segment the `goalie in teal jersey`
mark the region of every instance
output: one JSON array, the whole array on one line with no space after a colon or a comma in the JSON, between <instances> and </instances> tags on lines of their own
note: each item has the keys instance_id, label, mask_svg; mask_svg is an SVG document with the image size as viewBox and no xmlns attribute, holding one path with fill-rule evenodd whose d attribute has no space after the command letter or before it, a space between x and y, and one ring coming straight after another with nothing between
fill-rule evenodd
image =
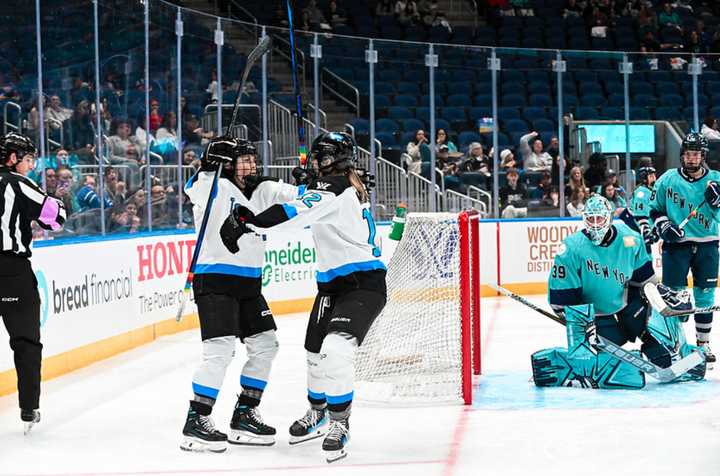
<instances>
[{"instance_id":1,"label":"goalie in teal jersey","mask_svg":"<svg viewBox=\"0 0 720 476\"><path fill-rule=\"evenodd\" d=\"M628 342L641 341L641 351L652 362L661 367L669 367L674 359L673 350L676 342L660 343L647 327L652 310L639 292L645 284L658 282L642 237L622 222L613 223L612 207L605 198L595 195L586 203L583 213L585 228L567 237L558 248L548 284L550 304L557 315L566 319L568 338L568 349L554 348L535 353L532 358L535 383L539 386L590 386L600 388L641 388L644 384L644 375L637 370L606 354L597 352L595 346L595 333L620 346ZM677 296L660 285L667 292L665 297L672 301Z\"/></svg>"},{"instance_id":2,"label":"goalie in teal jersey","mask_svg":"<svg viewBox=\"0 0 720 476\"><path fill-rule=\"evenodd\" d=\"M655 185L651 198L651 216L662 240L663 283L674 289L686 289L687 277L689 270L693 277L693 292L696 307L709 307L714 305L714 296L718 281L718 210L720 203L720 172L706 169L703 164L708 147L707 141L701 133L689 133L683 141L680 153L681 168L668 171L660 177ZM709 347L710 335L713 317L712 313L695 314L695 324L698 346L706 352L708 364L713 364L716 360ZM704 200L707 200L682 230L679 225Z\"/></svg>"}]
</instances>

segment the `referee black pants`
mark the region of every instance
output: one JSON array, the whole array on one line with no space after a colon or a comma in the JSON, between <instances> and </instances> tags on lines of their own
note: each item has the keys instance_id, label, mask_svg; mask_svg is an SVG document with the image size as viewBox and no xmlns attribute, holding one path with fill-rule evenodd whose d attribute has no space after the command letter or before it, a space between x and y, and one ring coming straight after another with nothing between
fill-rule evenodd
<instances>
[{"instance_id":1,"label":"referee black pants","mask_svg":"<svg viewBox=\"0 0 720 476\"><path fill-rule=\"evenodd\" d=\"M42 347L40 340L40 302L36 279L29 259L11 253L3 252L0 256L0 315L10 338L10 346L14 353L14 359L17 375L19 404L21 409L38 409L39 405L41 375Z\"/></svg>"}]
</instances>

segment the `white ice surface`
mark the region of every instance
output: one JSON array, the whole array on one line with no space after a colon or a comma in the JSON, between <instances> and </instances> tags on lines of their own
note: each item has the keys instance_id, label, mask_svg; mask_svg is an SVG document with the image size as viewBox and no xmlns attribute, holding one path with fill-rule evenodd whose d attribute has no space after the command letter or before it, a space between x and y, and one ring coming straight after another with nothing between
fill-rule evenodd
<instances>
[{"instance_id":1,"label":"white ice surface","mask_svg":"<svg viewBox=\"0 0 720 476\"><path fill-rule=\"evenodd\" d=\"M276 446L260 448L230 446L224 454L187 453L178 449L191 391L190 379L202 355L198 330L169 337L51 381L44 382L41 403L42 421L24 438L15 394L0 399L0 475L218 475L222 474L365 475L602 475L720 475L720 368L709 372L707 382L661 386L649 378L646 389L635 391L604 391L560 388L539 390L530 381L530 354L543 348L566 345L563 327L507 298L486 298L482 303L483 375L476 380L477 390L473 407L453 406L392 407L356 402L351 420L351 438L348 458L328 466L320 449L321 439L289 447L287 427L305 412L305 359L302 345L307 315L281 316L277 318L281 348L260 408L265 421L279 429ZM212 417L220 430L226 431L239 388L239 376L244 354L241 346L238 356L229 369ZM531 296L530 300L547 308L544 296Z\"/></svg>"}]
</instances>

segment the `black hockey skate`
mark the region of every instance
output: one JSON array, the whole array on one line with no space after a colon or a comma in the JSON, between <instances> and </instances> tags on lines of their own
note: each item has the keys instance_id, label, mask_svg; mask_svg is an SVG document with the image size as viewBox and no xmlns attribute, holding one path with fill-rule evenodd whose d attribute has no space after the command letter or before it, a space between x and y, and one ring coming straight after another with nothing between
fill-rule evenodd
<instances>
[{"instance_id":1,"label":"black hockey skate","mask_svg":"<svg viewBox=\"0 0 720 476\"><path fill-rule=\"evenodd\" d=\"M302 418L294 422L290 428L290 435L289 444L295 444L321 437L328 431L329 421L325 410L318 410L310 408Z\"/></svg>"},{"instance_id":2,"label":"black hockey skate","mask_svg":"<svg viewBox=\"0 0 720 476\"><path fill-rule=\"evenodd\" d=\"M188 414L185 426L183 430L184 438L180 446L182 450L197 452L216 452L218 453L226 451L228 436L215 429L213 421L209 416L201 415L196 412L191 410Z\"/></svg>"},{"instance_id":3,"label":"black hockey skate","mask_svg":"<svg viewBox=\"0 0 720 476\"><path fill-rule=\"evenodd\" d=\"M706 355L707 369L711 371L716 361L716 358L710 349L709 342L698 341L697 342L697 347L700 347L704 351Z\"/></svg>"},{"instance_id":4,"label":"black hockey skate","mask_svg":"<svg viewBox=\"0 0 720 476\"><path fill-rule=\"evenodd\" d=\"M36 410L27 410L21 409L21 419L24 423L24 434L27 435L35 424L39 422L41 418L40 412Z\"/></svg>"},{"instance_id":5,"label":"black hockey skate","mask_svg":"<svg viewBox=\"0 0 720 476\"><path fill-rule=\"evenodd\" d=\"M263 446L271 446L275 444L275 439L276 429L264 423L256 406L247 406L237 404L230 425L231 430L228 441L232 444L242 445Z\"/></svg>"},{"instance_id":6,"label":"black hockey skate","mask_svg":"<svg viewBox=\"0 0 720 476\"><path fill-rule=\"evenodd\" d=\"M322 448L326 453L326 461L329 463L345 458L347 454L346 448L350 438L349 431L349 421L347 420L330 420L329 431L323 442Z\"/></svg>"}]
</instances>

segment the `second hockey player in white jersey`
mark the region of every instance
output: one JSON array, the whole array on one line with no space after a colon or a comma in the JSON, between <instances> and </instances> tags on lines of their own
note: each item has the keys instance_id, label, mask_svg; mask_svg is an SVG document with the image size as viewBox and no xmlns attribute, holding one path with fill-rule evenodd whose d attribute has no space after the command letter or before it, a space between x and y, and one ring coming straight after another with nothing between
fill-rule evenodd
<instances>
[{"instance_id":1,"label":"second hockey player in white jersey","mask_svg":"<svg viewBox=\"0 0 720 476\"><path fill-rule=\"evenodd\" d=\"M222 167L203 242L198 244L200 250L193 281L193 289L199 314L203 344L203 361L191 380L194 394L183 432L184 438L180 448L190 451L224 452L228 443L266 446L274 444L276 430L264 423L257 409L268 380L272 363L278 351L274 318L262 294L261 276L266 242L264 236L253 234L244 235L239 243L244 253L230 252L223 246L218 232L229 211L240 205L257 213L275 203L281 203L297 196L298 187L256 175L257 150L253 142L225 137L212 141L202 157L202 168L188 183L185 190L192 201L196 228L200 228L217 167ZM241 391L230 424L230 437L214 428L210 415L224 379L226 369L234 356L237 337L246 345L248 357L240 376Z\"/></svg>"},{"instance_id":2,"label":"second hockey player in white jersey","mask_svg":"<svg viewBox=\"0 0 720 476\"><path fill-rule=\"evenodd\" d=\"M315 243L318 269L317 274L318 293L311 313L306 335L308 398L311 409L290 427L290 444L317 438L327 433L322 446L330 463L346 456L346 445L349 438L349 420L354 391L355 353L386 301L386 267L380 259L381 253L365 187L355 170L356 147L353 139L347 133L324 133L315 140L307 157L311 174L321 174L309 183L306 193L295 200L271 207L263 213L256 214L247 207L237 207L227 219L222 232L224 243L231 249L249 233L243 222L258 232L265 232L269 229L300 229L310 226Z\"/></svg>"}]
</instances>

